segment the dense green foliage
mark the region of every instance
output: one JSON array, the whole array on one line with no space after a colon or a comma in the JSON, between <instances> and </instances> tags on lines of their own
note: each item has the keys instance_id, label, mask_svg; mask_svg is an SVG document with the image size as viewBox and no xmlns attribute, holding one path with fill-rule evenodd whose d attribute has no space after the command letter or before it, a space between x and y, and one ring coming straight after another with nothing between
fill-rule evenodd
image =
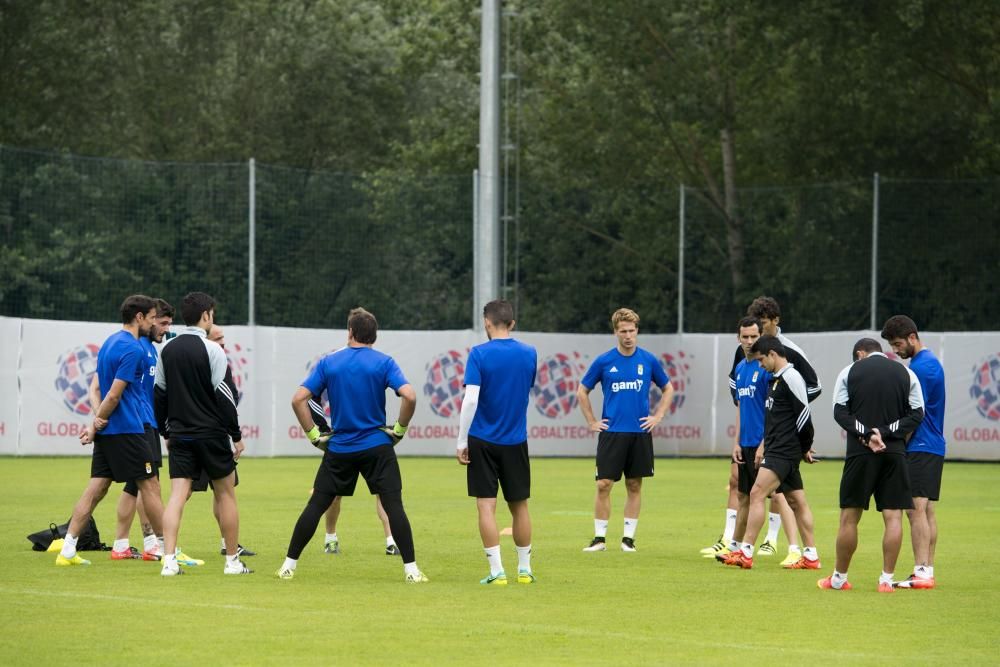
<instances>
[{"instance_id":1,"label":"dense green foliage","mask_svg":"<svg viewBox=\"0 0 1000 667\"><path fill-rule=\"evenodd\" d=\"M520 12L511 22L521 102L509 109L519 126L520 224L509 232L507 274L524 326L535 330L602 331L610 308L628 304L640 310L647 331L677 329L678 186L687 185L685 330L729 329L735 313L760 292L779 297L795 330L864 327L868 322L873 172L884 176L878 317L910 311L924 329L990 329L1000 301L988 278L1000 250L998 176L1000 169L1000 8L989 0L964 1L960 8L926 0L849 3L692 0L506 3ZM91 2L0 0L0 146L0 289L0 314L107 320L124 290L140 289L175 298L195 285L218 295L233 323L247 319L247 159L262 164L258 179L257 322L293 326L339 326L346 307L365 302L393 328L467 327L471 317L471 173L477 165L479 17L474 4L457 0L239 0L223 3L162 0ZM26 155L12 147L155 162L102 163ZM319 287L306 305L301 294Z\"/></svg>"}]
</instances>

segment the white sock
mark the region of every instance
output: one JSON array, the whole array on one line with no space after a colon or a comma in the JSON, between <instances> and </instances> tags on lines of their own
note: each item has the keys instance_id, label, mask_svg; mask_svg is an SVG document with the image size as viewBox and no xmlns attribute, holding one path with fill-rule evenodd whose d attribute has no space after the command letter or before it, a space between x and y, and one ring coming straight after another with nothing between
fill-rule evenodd
<instances>
[{"instance_id":1,"label":"white sock","mask_svg":"<svg viewBox=\"0 0 1000 667\"><path fill-rule=\"evenodd\" d=\"M739 550L741 547L742 542L739 541L734 538L729 540L729 550L732 552Z\"/></svg>"},{"instance_id":2,"label":"white sock","mask_svg":"<svg viewBox=\"0 0 1000 667\"><path fill-rule=\"evenodd\" d=\"M788 551L790 553L796 553L801 554L801 549L799 545L795 544L789 544Z\"/></svg>"},{"instance_id":3,"label":"white sock","mask_svg":"<svg viewBox=\"0 0 1000 667\"><path fill-rule=\"evenodd\" d=\"M114 540L113 545L113 551L119 552L129 550L130 545L129 542L129 538L122 539L118 539Z\"/></svg>"},{"instance_id":4,"label":"white sock","mask_svg":"<svg viewBox=\"0 0 1000 667\"><path fill-rule=\"evenodd\" d=\"M766 537L766 541L774 545L777 543L779 531L781 527L781 523L780 514L774 513L768 513L768 531Z\"/></svg>"},{"instance_id":5,"label":"white sock","mask_svg":"<svg viewBox=\"0 0 1000 667\"><path fill-rule=\"evenodd\" d=\"M834 589L840 589L847 581L847 573L840 573L835 570L831 578L831 584Z\"/></svg>"},{"instance_id":6,"label":"white sock","mask_svg":"<svg viewBox=\"0 0 1000 667\"><path fill-rule=\"evenodd\" d=\"M491 547L487 547L484 549L489 564L491 576L495 576L504 571L502 563L501 553L499 544Z\"/></svg>"},{"instance_id":7,"label":"white sock","mask_svg":"<svg viewBox=\"0 0 1000 667\"><path fill-rule=\"evenodd\" d=\"M387 537L386 538L386 546L389 547L393 546L396 544L393 537L391 535Z\"/></svg>"},{"instance_id":8,"label":"white sock","mask_svg":"<svg viewBox=\"0 0 1000 667\"><path fill-rule=\"evenodd\" d=\"M924 567L927 570L929 578L933 578L934 576L934 566L929 565Z\"/></svg>"},{"instance_id":9,"label":"white sock","mask_svg":"<svg viewBox=\"0 0 1000 667\"><path fill-rule=\"evenodd\" d=\"M740 547L744 555L748 558L752 558L754 552L754 548L753 544L744 542Z\"/></svg>"},{"instance_id":10,"label":"white sock","mask_svg":"<svg viewBox=\"0 0 1000 667\"><path fill-rule=\"evenodd\" d=\"M164 567L175 570L179 567L176 559L176 555L172 554L166 554L163 559Z\"/></svg>"},{"instance_id":11,"label":"white sock","mask_svg":"<svg viewBox=\"0 0 1000 667\"><path fill-rule=\"evenodd\" d=\"M227 565L230 564L234 564L238 562L239 562L239 557L235 554L231 556L227 554L226 557Z\"/></svg>"},{"instance_id":12,"label":"white sock","mask_svg":"<svg viewBox=\"0 0 1000 667\"><path fill-rule=\"evenodd\" d=\"M143 550L146 552L155 552L159 545L156 535L148 535L143 537Z\"/></svg>"},{"instance_id":13,"label":"white sock","mask_svg":"<svg viewBox=\"0 0 1000 667\"><path fill-rule=\"evenodd\" d=\"M531 551L531 546L530 544L526 546L520 546L514 545L518 556L518 567L519 571L531 571L530 557Z\"/></svg>"},{"instance_id":14,"label":"white sock","mask_svg":"<svg viewBox=\"0 0 1000 667\"><path fill-rule=\"evenodd\" d=\"M625 537L634 539L637 526L638 518L624 518L624 532L623 536Z\"/></svg>"},{"instance_id":15,"label":"white sock","mask_svg":"<svg viewBox=\"0 0 1000 667\"><path fill-rule=\"evenodd\" d=\"M67 559L71 559L77 554L76 546L78 541L78 537L67 533L60 554Z\"/></svg>"},{"instance_id":16,"label":"white sock","mask_svg":"<svg viewBox=\"0 0 1000 667\"><path fill-rule=\"evenodd\" d=\"M913 573L918 578L924 579L932 577L932 574L928 570L927 566L915 566Z\"/></svg>"},{"instance_id":17,"label":"white sock","mask_svg":"<svg viewBox=\"0 0 1000 667\"><path fill-rule=\"evenodd\" d=\"M806 547L803 551L803 556L808 560L813 561L818 560L818 553L816 547Z\"/></svg>"},{"instance_id":18,"label":"white sock","mask_svg":"<svg viewBox=\"0 0 1000 667\"><path fill-rule=\"evenodd\" d=\"M889 573L882 571L879 579L879 583L887 583L891 584L893 581L894 573Z\"/></svg>"},{"instance_id":19,"label":"white sock","mask_svg":"<svg viewBox=\"0 0 1000 667\"><path fill-rule=\"evenodd\" d=\"M419 573L419 569L414 561L409 563L404 563L404 574L409 575L416 575Z\"/></svg>"},{"instance_id":20,"label":"white sock","mask_svg":"<svg viewBox=\"0 0 1000 667\"><path fill-rule=\"evenodd\" d=\"M330 542L339 541L336 532L332 533L326 533L325 540L325 544Z\"/></svg>"},{"instance_id":21,"label":"white sock","mask_svg":"<svg viewBox=\"0 0 1000 667\"><path fill-rule=\"evenodd\" d=\"M294 559L286 557L284 563L282 567L283 570L287 570L294 571L297 565L297 559Z\"/></svg>"},{"instance_id":22,"label":"white sock","mask_svg":"<svg viewBox=\"0 0 1000 667\"><path fill-rule=\"evenodd\" d=\"M160 554L162 555L166 553L165 544L165 540L163 536L157 536L158 548Z\"/></svg>"},{"instance_id":23,"label":"white sock","mask_svg":"<svg viewBox=\"0 0 1000 667\"><path fill-rule=\"evenodd\" d=\"M595 533L594 533L596 537L606 537L607 532L608 520L595 519L594 522L595 529Z\"/></svg>"},{"instance_id":24,"label":"white sock","mask_svg":"<svg viewBox=\"0 0 1000 667\"><path fill-rule=\"evenodd\" d=\"M725 527L722 539L723 543L732 540L735 530L737 518L737 509L727 508L726 513Z\"/></svg>"}]
</instances>

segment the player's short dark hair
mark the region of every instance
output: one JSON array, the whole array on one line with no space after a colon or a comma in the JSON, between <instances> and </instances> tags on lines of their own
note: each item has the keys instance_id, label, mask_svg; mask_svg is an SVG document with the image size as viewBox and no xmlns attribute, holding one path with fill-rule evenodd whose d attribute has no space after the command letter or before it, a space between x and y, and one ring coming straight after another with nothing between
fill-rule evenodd
<instances>
[{"instance_id":1,"label":"player's short dark hair","mask_svg":"<svg viewBox=\"0 0 1000 667\"><path fill-rule=\"evenodd\" d=\"M759 296L753 300L747 310L747 315L755 317L759 319L779 319L781 315L780 307L774 298L767 296Z\"/></svg>"},{"instance_id":2,"label":"player's short dark hair","mask_svg":"<svg viewBox=\"0 0 1000 667\"><path fill-rule=\"evenodd\" d=\"M376 342L378 326L375 316L371 313L363 308L358 307L351 310L349 314L347 326L353 337L356 342L364 344L372 344Z\"/></svg>"},{"instance_id":3,"label":"player's short dark hair","mask_svg":"<svg viewBox=\"0 0 1000 667\"><path fill-rule=\"evenodd\" d=\"M120 306L120 312L123 324L128 324L132 322L140 312L144 314L156 308L156 303L153 298L139 294L135 294L127 297Z\"/></svg>"},{"instance_id":4,"label":"player's short dark hair","mask_svg":"<svg viewBox=\"0 0 1000 667\"><path fill-rule=\"evenodd\" d=\"M785 358L786 354L785 348L778 338L774 336L764 335L755 342L751 348L751 352L762 356L766 356L772 351L776 352L779 356Z\"/></svg>"},{"instance_id":5,"label":"player's short dark hair","mask_svg":"<svg viewBox=\"0 0 1000 667\"><path fill-rule=\"evenodd\" d=\"M155 299L157 312L158 317L168 317L173 318L175 314L174 307L162 298Z\"/></svg>"},{"instance_id":6,"label":"player's short dark hair","mask_svg":"<svg viewBox=\"0 0 1000 667\"><path fill-rule=\"evenodd\" d=\"M762 333L762 325L759 318L747 315L741 318L738 323L737 333L739 333L740 329L753 326L757 326L758 333Z\"/></svg>"},{"instance_id":7,"label":"player's short dark hair","mask_svg":"<svg viewBox=\"0 0 1000 667\"><path fill-rule=\"evenodd\" d=\"M514 320L514 312L512 304L508 301L504 299L498 299L490 302L485 305L483 311L484 318L488 320L495 326L503 326L509 329Z\"/></svg>"},{"instance_id":8,"label":"player's short dark hair","mask_svg":"<svg viewBox=\"0 0 1000 667\"><path fill-rule=\"evenodd\" d=\"M872 338L865 337L858 340L853 347L852 354L852 361L856 361L858 358L858 352L862 351L868 354L883 351L880 342Z\"/></svg>"},{"instance_id":9,"label":"player's short dark hair","mask_svg":"<svg viewBox=\"0 0 1000 667\"><path fill-rule=\"evenodd\" d=\"M909 317L905 315L894 315L886 321L881 332L881 337L886 340L901 339L906 339L911 334L915 334L919 340L919 334L915 322Z\"/></svg>"},{"instance_id":10,"label":"player's short dark hair","mask_svg":"<svg viewBox=\"0 0 1000 667\"><path fill-rule=\"evenodd\" d=\"M191 292L184 297L181 304L181 313L184 323L189 326L194 326L198 324L201 319L203 313L214 310L216 306L215 300L208 294L201 292Z\"/></svg>"}]
</instances>

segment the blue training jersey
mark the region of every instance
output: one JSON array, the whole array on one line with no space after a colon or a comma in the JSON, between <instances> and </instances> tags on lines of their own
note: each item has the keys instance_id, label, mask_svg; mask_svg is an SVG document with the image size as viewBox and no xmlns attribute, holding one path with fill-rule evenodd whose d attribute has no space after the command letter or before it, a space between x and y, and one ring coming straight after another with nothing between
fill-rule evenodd
<instances>
[{"instance_id":1,"label":"blue training jersey","mask_svg":"<svg viewBox=\"0 0 1000 667\"><path fill-rule=\"evenodd\" d=\"M328 444L328 450L337 453L352 453L391 443L390 436L379 428L386 425L385 392L388 387L396 392L408 383L401 370L392 357L368 347L345 347L322 358L314 367L302 385L315 396L320 396L325 389L330 407L330 426L334 433Z\"/></svg>"},{"instance_id":2,"label":"blue training jersey","mask_svg":"<svg viewBox=\"0 0 1000 667\"><path fill-rule=\"evenodd\" d=\"M924 348L910 360L909 368L916 376L920 384L924 399L924 417L907 444L907 452L923 452L944 456L946 451L946 443L944 435L945 395L945 381L943 368L938 359L928 348Z\"/></svg>"},{"instance_id":3,"label":"blue training jersey","mask_svg":"<svg viewBox=\"0 0 1000 667\"><path fill-rule=\"evenodd\" d=\"M519 445L527 440L527 412L530 390L534 386L537 364L537 353L534 347L510 338L503 338L490 341L473 347L465 367L464 384L479 386L480 390L477 409L468 435L496 445Z\"/></svg>"},{"instance_id":4,"label":"blue training jersey","mask_svg":"<svg viewBox=\"0 0 1000 667\"><path fill-rule=\"evenodd\" d=\"M740 423L739 446L753 448L758 447L764 438L766 412L765 405L768 393L768 383L772 377L757 361L744 359L737 366L734 372L734 386L738 404Z\"/></svg>"},{"instance_id":5,"label":"blue training jersey","mask_svg":"<svg viewBox=\"0 0 1000 667\"><path fill-rule=\"evenodd\" d=\"M107 338L99 351L97 372L102 400L107 396L115 380L122 380L128 383L122 394L119 402L109 419L107 427L97 433L100 435L139 434L144 433L145 399L142 389L142 384L145 368L143 363L144 351L138 340L128 331L122 330Z\"/></svg>"},{"instance_id":6,"label":"blue training jersey","mask_svg":"<svg viewBox=\"0 0 1000 667\"><path fill-rule=\"evenodd\" d=\"M580 384L592 390L599 381L602 385L603 401L601 418L608 419L609 432L638 433L643 431L640 419L649 415L649 396L652 385L663 387L670 381L654 354L637 347L631 356L623 356L616 347L599 356L590 367Z\"/></svg>"},{"instance_id":7,"label":"blue training jersey","mask_svg":"<svg viewBox=\"0 0 1000 667\"><path fill-rule=\"evenodd\" d=\"M151 340L144 336L138 340L143 349L143 376L141 382L142 393L145 399L145 412L143 416L143 423L155 428L156 424L153 403L156 368L158 360L158 353Z\"/></svg>"}]
</instances>

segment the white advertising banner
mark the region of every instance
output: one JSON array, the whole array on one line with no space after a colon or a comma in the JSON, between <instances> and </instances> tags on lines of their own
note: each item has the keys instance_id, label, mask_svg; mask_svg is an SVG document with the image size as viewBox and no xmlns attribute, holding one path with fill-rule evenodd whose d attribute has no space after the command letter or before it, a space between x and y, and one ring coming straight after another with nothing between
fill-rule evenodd
<instances>
[{"instance_id":1,"label":"white advertising banner","mask_svg":"<svg viewBox=\"0 0 1000 667\"><path fill-rule=\"evenodd\" d=\"M17 373L20 353L21 319L0 318L0 377L0 454L8 455L17 453L18 435L19 390Z\"/></svg>"},{"instance_id":2,"label":"white advertising banner","mask_svg":"<svg viewBox=\"0 0 1000 667\"><path fill-rule=\"evenodd\" d=\"M103 340L118 329L118 325L0 318L0 332L5 343L0 359L0 454L57 455L90 453L77 442L79 434L91 415L85 393ZM346 331L234 326L226 326L226 350L240 396L239 410L248 456L315 455L315 451L305 440L289 405L294 392L320 357L346 345ZM735 434L735 411L727 385L737 341L734 334L640 335L639 344L657 357L676 389L668 415L654 432L654 449L659 456L728 456ZM408 435L397 451L402 455L453 455L457 433L465 364L470 348L486 339L473 331L381 331L375 347L394 357L418 395L418 407ZM950 458L1000 460L1000 333L927 333L921 338L943 362L947 380L946 434ZM576 388L592 361L615 344L614 335L518 333L517 337L537 348L539 364L528 411L529 447L534 456L593 456L597 437L588 430L577 405ZM844 435L832 418L833 384L841 369L849 363L852 346L862 336L878 337L877 332L789 334L811 360L823 386L822 395L811 405L816 434L816 450L821 456L838 457L844 454ZM399 399L387 392L387 421L391 423L398 413ZM599 386L589 395L596 414L601 412L602 394ZM652 406L661 398L658 388L651 391Z\"/></svg>"}]
</instances>

